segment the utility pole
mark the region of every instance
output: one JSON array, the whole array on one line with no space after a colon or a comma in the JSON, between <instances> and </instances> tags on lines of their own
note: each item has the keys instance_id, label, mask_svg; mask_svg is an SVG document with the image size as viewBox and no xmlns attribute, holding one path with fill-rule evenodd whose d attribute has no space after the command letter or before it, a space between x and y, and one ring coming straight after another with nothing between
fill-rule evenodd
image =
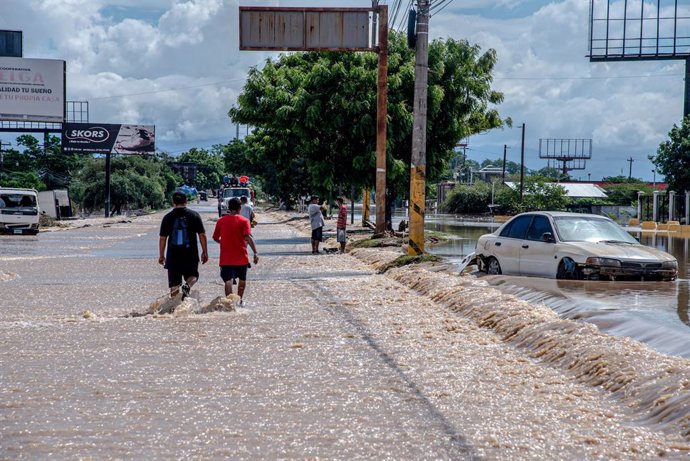
<instances>
[{"instance_id":1,"label":"utility pole","mask_svg":"<svg viewBox=\"0 0 690 461\"><path fill-rule=\"evenodd\" d=\"M524 196L524 172L525 168L524 164L525 146L525 122L522 125L522 130L521 153L521 161L520 184L520 203L522 204Z\"/></svg>"},{"instance_id":2,"label":"utility pole","mask_svg":"<svg viewBox=\"0 0 690 461\"><path fill-rule=\"evenodd\" d=\"M627 179L631 179L632 175L632 164L634 161L634 160L631 156L628 160L627 158L627 162L629 162L629 178Z\"/></svg>"},{"instance_id":3,"label":"utility pole","mask_svg":"<svg viewBox=\"0 0 690 461\"><path fill-rule=\"evenodd\" d=\"M502 171L502 184L505 184L506 164L507 154L507 145L504 144L503 160Z\"/></svg>"},{"instance_id":4,"label":"utility pole","mask_svg":"<svg viewBox=\"0 0 690 461\"><path fill-rule=\"evenodd\" d=\"M388 54L388 5L377 5L379 24L377 92L377 110L376 153L376 233L380 234L384 233L386 226L385 218L386 214L386 154L387 120Z\"/></svg>"},{"instance_id":5,"label":"utility pole","mask_svg":"<svg viewBox=\"0 0 690 461\"><path fill-rule=\"evenodd\" d=\"M425 206L426 145L427 105L428 57L428 32L430 12L430 0L418 0L417 29L414 98L414 119L413 124L410 181L410 225L408 255L415 256L423 254L425 241L424 230Z\"/></svg>"}]
</instances>

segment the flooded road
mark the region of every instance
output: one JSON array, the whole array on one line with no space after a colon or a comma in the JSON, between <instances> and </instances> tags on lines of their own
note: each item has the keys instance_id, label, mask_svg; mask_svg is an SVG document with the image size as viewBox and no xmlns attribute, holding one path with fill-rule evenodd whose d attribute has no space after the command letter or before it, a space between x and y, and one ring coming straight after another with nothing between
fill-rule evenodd
<instances>
[{"instance_id":1,"label":"flooded road","mask_svg":"<svg viewBox=\"0 0 690 461\"><path fill-rule=\"evenodd\" d=\"M513 300L494 302L496 290L487 289L483 280L435 273L426 275L474 300L478 310L514 311L512 318L533 326L549 326L548 334L567 334L545 354L563 358L557 347L569 348L581 365L546 364L505 340L505 334L485 327L394 280L353 255L311 255L308 234L261 215L254 233L262 260L250 272L244 307L232 312L127 318L130 311L142 309L167 291L165 273L157 263L159 213L113 224L0 239L0 459L505 459L510 460L679 458L690 451L678 422L687 412L682 386L685 362L597 332L591 325L560 320L550 309ZM222 292L217 266L218 246L210 244L211 263L200 267L199 296L205 303ZM604 363L612 387L593 385ZM203 215L208 232L213 228L213 212ZM662 408L665 416L649 418L651 408ZM650 394L654 404L633 404ZM421 273L401 271L417 282ZM643 366L627 370L629 359ZM523 328L525 342L536 337Z\"/></svg>"},{"instance_id":2,"label":"flooded road","mask_svg":"<svg viewBox=\"0 0 690 461\"><path fill-rule=\"evenodd\" d=\"M677 258L679 265L679 274L676 282L561 281L528 277L497 276L482 278L502 291L528 301L544 303L566 318L586 320L595 324L603 331L615 335L628 336L648 344L660 352L690 358L690 318L689 314L690 300L690 240L671 236L665 233L630 232L643 244L669 252ZM494 231L500 224L463 222L450 215L429 215L425 228L450 234L456 237L447 242L428 246L427 250L456 262L474 250L477 239L482 235Z\"/></svg>"}]
</instances>

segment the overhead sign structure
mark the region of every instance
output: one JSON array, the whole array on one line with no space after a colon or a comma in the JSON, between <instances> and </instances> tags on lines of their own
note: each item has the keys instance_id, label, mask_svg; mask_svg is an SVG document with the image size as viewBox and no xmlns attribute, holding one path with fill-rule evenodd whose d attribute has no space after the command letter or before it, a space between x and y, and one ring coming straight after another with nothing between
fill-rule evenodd
<instances>
[{"instance_id":1,"label":"overhead sign structure","mask_svg":"<svg viewBox=\"0 0 690 461\"><path fill-rule=\"evenodd\" d=\"M376 144L376 233L383 233L385 229L386 165L388 42L388 5L379 5L374 8L258 7L240 6L239 13L240 50L295 51L375 51L378 55ZM365 206L363 216L367 215Z\"/></svg>"},{"instance_id":2,"label":"overhead sign structure","mask_svg":"<svg viewBox=\"0 0 690 461\"><path fill-rule=\"evenodd\" d=\"M9 57L0 57L0 120L50 122L62 123L65 119L65 60L33 59Z\"/></svg>"},{"instance_id":3,"label":"overhead sign structure","mask_svg":"<svg viewBox=\"0 0 690 461\"><path fill-rule=\"evenodd\" d=\"M250 7L240 6L240 50L310 51L373 51L374 46L370 38L370 17L373 9L367 8L315 8L279 7Z\"/></svg>"},{"instance_id":4,"label":"overhead sign structure","mask_svg":"<svg viewBox=\"0 0 690 461\"><path fill-rule=\"evenodd\" d=\"M687 31L690 26L690 17L687 12L687 0L660 0L652 1L626 0L590 0L589 55L590 62L646 61L651 60L685 60L684 116L690 115L690 36Z\"/></svg>"},{"instance_id":5,"label":"overhead sign structure","mask_svg":"<svg viewBox=\"0 0 690 461\"><path fill-rule=\"evenodd\" d=\"M151 125L98 124L78 123L64 123L62 134L62 151L66 153L97 153L120 154L151 154L155 152L155 126Z\"/></svg>"}]
</instances>

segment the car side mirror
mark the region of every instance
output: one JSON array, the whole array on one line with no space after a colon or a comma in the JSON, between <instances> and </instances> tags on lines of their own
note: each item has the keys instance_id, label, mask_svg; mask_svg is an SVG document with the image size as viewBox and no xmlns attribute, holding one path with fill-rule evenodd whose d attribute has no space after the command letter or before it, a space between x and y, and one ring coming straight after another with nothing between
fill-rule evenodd
<instances>
[{"instance_id":1,"label":"car side mirror","mask_svg":"<svg viewBox=\"0 0 690 461\"><path fill-rule=\"evenodd\" d=\"M551 243L555 242L555 240L551 232L546 232L542 234L541 239L544 242Z\"/></svg>"}]
</instances>

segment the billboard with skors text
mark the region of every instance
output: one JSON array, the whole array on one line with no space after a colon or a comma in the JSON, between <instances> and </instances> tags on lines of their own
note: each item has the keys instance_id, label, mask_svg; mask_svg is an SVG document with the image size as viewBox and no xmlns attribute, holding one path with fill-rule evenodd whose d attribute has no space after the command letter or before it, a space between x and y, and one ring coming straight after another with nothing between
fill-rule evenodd
<instances>
[{"instance_id":1,"label":"billboard with skors text","mask_svg":"<svg viewBox=\"0 0 690 461\"><path fill-rule=\"evenodd\" d=\"M18 58L12 57L0 57L0 120L48 122L62 123L65 119L65 61L61 60Z\"/></svg>"},{"instance_id":2,"label":"billboard with skors text","mask_svg":"<svg viewBox=\"0 0 690 461\"><path fill-rule=\"evenodd\" d=\"M151 154L155 152L155 126L151 125L99 124L90 123L65 123L63 127L61 144L63 153L100 153L123 154Z\"/></svg>"}]
</instances>

